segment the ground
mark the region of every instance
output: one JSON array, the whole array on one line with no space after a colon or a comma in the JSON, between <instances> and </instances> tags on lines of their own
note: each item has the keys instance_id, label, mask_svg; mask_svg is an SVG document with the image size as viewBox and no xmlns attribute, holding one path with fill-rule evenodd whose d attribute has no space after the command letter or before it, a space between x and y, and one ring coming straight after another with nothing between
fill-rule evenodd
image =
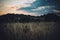
<instances>
[{"instance_id":1,"label":"ground","mask_svg":"<svg viewBox=\"0 0 60 40\"><path fill-rule=\"evenodd\" d=\"M60 31L60 22L35 22L23 23L18 22L14 23L0 23L0 40L56 40L60 39L59 37L60 33L59 35Z\"/></svg>"}]
</instances>

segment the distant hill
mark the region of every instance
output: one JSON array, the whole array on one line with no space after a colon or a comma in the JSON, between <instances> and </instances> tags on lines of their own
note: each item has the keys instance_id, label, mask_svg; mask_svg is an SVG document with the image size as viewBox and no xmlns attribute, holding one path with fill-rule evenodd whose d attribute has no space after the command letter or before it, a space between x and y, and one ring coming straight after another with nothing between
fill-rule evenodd
<instances>
[{"instance_id":1,"label":"distant hill","mask_svg":"<svg viewBox=\"0 0 60 40\"><path fill-rule=\"evenodd\" d=\"M59 22L60 20L60 15L59 17L60 14L58 13L50 13L46 14L42 16L44 19L43 21L48 21ZM58 14L59 14L59 15L58 16Z\"/></svg>"},{"instance_id":2,"label":"distant hill","mask_svg":"<svg viewBox=\"0 0 60 40\"><path fill-rule=\"evenodd\" d=\"M60 16L57 15L58 13L57 14L53 13L47 13L49 14L45 14L40 16L33 16L29 15L17 14L8 14L1 16L0 17L0 23L5 22L36 22L47 21L52 22L50 21L59 22L60 20Z\"/></svg>"}]
</instances>

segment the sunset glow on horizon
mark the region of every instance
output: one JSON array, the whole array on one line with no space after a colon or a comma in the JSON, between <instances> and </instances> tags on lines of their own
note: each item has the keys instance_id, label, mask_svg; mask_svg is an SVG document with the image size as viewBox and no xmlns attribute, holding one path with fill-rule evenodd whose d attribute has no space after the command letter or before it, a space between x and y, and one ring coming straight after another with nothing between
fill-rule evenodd
<instances>
[{"instance_id":1,"label":"sunset glow on horizon","mask_svg":"<svg viewBox=\"0 0 60 40\"><path fill-rule=\"evenodd\" d=\"M30 14L28 12L22 11L21 10L19 11L17 9L22 7L30 6L30 5L26 5L25 3L31 3L32 2L32 0L24 0L24 1L22 0L22 3L21 0L14 0L12 1L12 0L5 0L5 1L3 0L0 2L1 4L0 4L0 15L3 15L8 13L15 13L15 14L36 15L31 13ZM34 0L33 1L34 1Z\"/></svg>"},{"instance_id":2,"label":"sunset glow on horizon","mask_svg":"<svg viewBox=\"0 0 60 40\"><path fill-rule=\"evenodd\" d=\"M58 7L59 6L55 7L56 5L55 6L55 0L53 3L52 0L51 1L51 2L48 0L43 1L45 0L0 0L0 15L3 15L9 13L21 14L30 15L41 15L47 13L51 13L53 10L55 13L55 9L54 8L60 9L56 7ZM58 6L59 4L56 2L56 3ZM57 9L57 12L60 12L60 10L58 11ZM47 2L47 3L46 4L46 2Z\"/></svg>"}]
</instances>

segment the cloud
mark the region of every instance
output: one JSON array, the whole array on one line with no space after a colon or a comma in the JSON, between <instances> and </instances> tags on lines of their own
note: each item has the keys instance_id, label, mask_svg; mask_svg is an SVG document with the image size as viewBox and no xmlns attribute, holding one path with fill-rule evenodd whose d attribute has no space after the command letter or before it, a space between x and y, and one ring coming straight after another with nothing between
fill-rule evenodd
<instances>
[{"instance_id":1,"label":"cloud","mask_svg":"<svg viewBox=\"0 0 60 40\"><path fill-rule=\"evenodd\" d=\"M13 6L18 5L27 3L31 3L35 1L36 0L0 0L0 4L4 4L11 5L15 5Z\"/></svg>"},{"instance_id":2,"label":"cloud","mask_svg":"<svg viewBox=\"0 0 60 40\"><path fill-rule=\"evenodd\" d=\"M15 6L12 6L8 5L0 6L0 15L3 15L8 13L12 14L10 13L19 14L31 15L37 16L38 14L33 13L29 13L25 11L20 10L19 12L17 9L23 7L23 5L26 7L26 5L25 4L21 5Z\"/></svg>"},{"instance_id":3,"label":"cloud","mask_svg":"<svg viewBox=\"0 0 60 40\"><path fill-rule=\"evenodd\" d=\"M41 6L36 8L30 7L24 7L17 10L20 10L25 11L30 13L41 14L39 15L47 13L52 12L52 11L54 7L55 6Z\"/></svg>"},{"instance_id":4,"label":"cloud","mask_svg":"<svg viewBox=\"0 0 60 40\"><path fill-rule=\"evenodd\" d=\"M42 6L48 6L53 5L55 5L53 6L58 5L59 2L54 0L36 0L29 5L31 5L30 8L36 8Z\"/></svg>"},{"instance_id":5,"label":"cloud","mask_svg":"<svg viewBox=\"0 0 60 40\"><path fill-rule=\"evenodd\" d=\"M41 14L49 13L49 12L52 12L52 10L54 10L54 9L60 9L60 3L59 0L29 0L28 2L27 0L23 0L21 1L21 0L18 0L18 1L17 0L5 0L5 1L4 0L2 1L2 0L0 1L0 4L1 6L0 6L0 10L3 10L4 12L8 13L8 12L13 13L14 12L14 13L17 13L20 14L21 12L22 14L29 14L32 15L33 13L34 15L41 15ZM21 5L21 3L24 3ZM5 6L5 5L8 5L8 6ZM2 14L2 11L1 11ZM1 2L2 2L2 3ZM1 4L2 4L2 5ZM18 5L18 6L17 6Z\"/></svg>"},{"instance_id":6,"label":"cloud","mask_svg":"<svg viewBox=\"0 0 60 40\"><path fill-rule=\"evenodd\" d=\"M60 10L53 10L53 12L58 13L60 13Z\"/></svg>"},{"instance_id":7,"label":"cloud","mask_svg":"<svg viewBox=\"0 0 60 40\"><path fill-rule=\"evenodd\" d=\"M32 3L28 5L30 5L31 6L23 7L22 7L16 10L20 10L25 11L29 13L42 14L49 13L53 12L51 11L56 8L55 5L56 2L53 0L37 0Z\"/></svg>"}]
</instances>

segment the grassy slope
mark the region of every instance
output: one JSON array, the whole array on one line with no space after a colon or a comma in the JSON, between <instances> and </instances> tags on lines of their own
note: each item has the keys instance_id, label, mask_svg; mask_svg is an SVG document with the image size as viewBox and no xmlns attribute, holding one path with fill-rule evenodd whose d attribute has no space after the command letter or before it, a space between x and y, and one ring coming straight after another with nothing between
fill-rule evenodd
<instances>
[{"instance_id":1,"label":"grassy slope","mask_svg":"<svg viewBox=\"0 0 60 40\"><path fill-rule=\"evenodd\" d=\"M59 32L57 32L60 27L60 24L57 22L38 22L34 23L36 22L26 23L22 23L16 22L18 23L0 23L0 36L1 34L0 39L3 40L57 40L58 38L58 36Z\"/></svg>"}]
</instances>

